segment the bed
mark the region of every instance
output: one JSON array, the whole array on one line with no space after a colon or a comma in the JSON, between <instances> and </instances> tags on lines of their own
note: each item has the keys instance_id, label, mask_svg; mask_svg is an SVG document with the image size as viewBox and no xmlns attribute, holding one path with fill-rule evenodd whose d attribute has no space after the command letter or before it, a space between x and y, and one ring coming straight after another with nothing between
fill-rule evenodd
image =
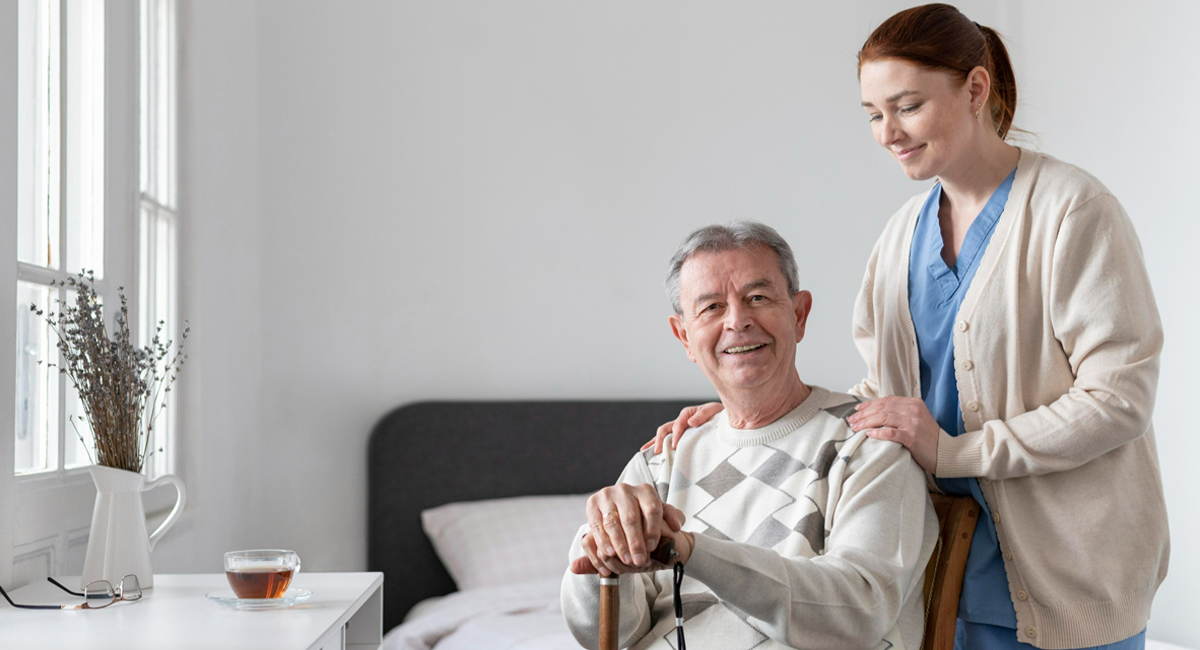
<instances>
[{"instance_id":1,"label":"bed","mask_svg":"<svg viewBox=\"0 0 1200 650\"><path fill-rule=\"evenodd\" d=\"M371 433L368 463L368 569L384 572L384 649L393 650L484 648L547 650L578 647L567 631L557 607L559 582L566 567L566 549L583 517L582 504L587 494L613 482L631 456L651 436L658 425L674 417L685 406L707 400L689 399L674 401L596 401L422 402L400 407L384 416ZM495 552L496 538L511 537L512 555L481 558L472 549Z\"/></svg>"}]
</instances>

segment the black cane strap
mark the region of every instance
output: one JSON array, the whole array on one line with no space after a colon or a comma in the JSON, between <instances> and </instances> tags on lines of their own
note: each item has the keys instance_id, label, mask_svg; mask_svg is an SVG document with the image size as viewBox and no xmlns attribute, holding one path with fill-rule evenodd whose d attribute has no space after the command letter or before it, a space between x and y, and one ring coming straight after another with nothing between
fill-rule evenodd
<instances>
[{"instance_id":1,"label":"black cane strap","mask_svg":"<svg viewBox=\"0 0 1200 650\"><path fill-rule=\"evenodd\" d=\"M651 555L652 559L665 566L673 566L673 600L677 637L677 650L686 650L686 646L683 628L683 617L681 593L681 588L684 575L684 568L682 563L678 561L679 555L674 549L674 541L666 538Z\"/></svg>"}]
</instances>

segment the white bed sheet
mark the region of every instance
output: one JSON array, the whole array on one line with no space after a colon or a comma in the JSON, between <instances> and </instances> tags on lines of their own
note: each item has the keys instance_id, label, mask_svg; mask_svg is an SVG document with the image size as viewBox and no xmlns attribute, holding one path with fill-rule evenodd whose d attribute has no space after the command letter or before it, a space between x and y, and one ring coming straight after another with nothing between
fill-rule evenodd
<instances>
[{"instance_id":1,"label":"white bed sheet","mask_svg":"<svg viewBox=\"0 0 1200 650\"><path fill-rule=\"evenodd\" d=\"M503 586L462 591L419 603L403 624L385 634L381 650L524 650L578 650L579 646L567 628L562 616L559 597L561 578L553 578Z\"/></svg>"}]
</instances>

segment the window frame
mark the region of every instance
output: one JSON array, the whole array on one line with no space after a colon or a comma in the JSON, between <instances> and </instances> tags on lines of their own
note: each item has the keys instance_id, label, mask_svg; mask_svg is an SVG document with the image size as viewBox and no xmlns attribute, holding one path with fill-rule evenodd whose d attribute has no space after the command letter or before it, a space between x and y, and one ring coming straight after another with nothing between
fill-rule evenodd
<instances>
[{"instance_id":1,"label":"window frame","mask_svg":"<svg viewBox=\"0 0 1200 650\"><path fill-rule=\"evenodd\" d=\"M86 467L64 470L61 451L56 470L32 474L15 475L16 333L15 311L0 320L0 568L0 580L6 587L28 583L34 572L78 573L87 539L94 491ZM110 305L115 301L115 282L123 283L133 313L140 314L138 257L140 196L139 187L140 90L140 4L111 0L104 3L104 199L104 279L97 283ZM16 214L19 183L18 65L18 3L0 3L0 49L8 54L0 57L0 194L10 212ZM0 226L0 240L14 243L0 248L0 303L16 307L18 280L28 278L43 282L60 273L17 262L17 219L5 219ZM155 505L148 503L147 511L155 511Z\"/></svg>"},{"instance_id":2,"label":"window frame","mask_svg":"<svg viewBox=\"0 0 1200 650\"><path fill-rule=\"evenodd\" d=\"M127 64L126 44L114 38L124 32L122 21L112 22L110 14L119 14L119 2L104 2L103 118L103 180L101 213L103 234L101 257L102 275L95 283L96 290L106 304L117 304L117 278L138 279L131 261L137 242L128 203L120 199L129 184L126 158L131 147L136 151L138 131L128 131L128 96L128 82L121 63ZM86 483L87 465L66 468L67 444L74 444L74 430L66 418L69 380L60 374L58 378L56 411L51 428L53 455L47 468L17 474L17 491L24 492L48 485ZM83 86L87 63L70 60L70 54L78 54L79 44L62 37L58 43L60 140L55 150L57 160L51 161L59 179L65 179L78 161L79 153L70 147L69 122L71 118L71 89ZM17 260L15 282L25 282L45 287L74 275L82 269L69 269L70 262L80 260L72 248L72 234L66 225L71 204L69 182L58 182L57 233L58 239L57 269ZM92 0L50 0L57 4L61 32L66 32L72 19L70 5L82 6ZM51 307L56 308L55 300L68 300L67 292L60 288L51 290ZM9 443L15 445L15 413L12 439ZM138 313L138 305L131 300L131 309ZM114 107L126 113L113 114ZM15 366L10 366L10 373L15 375ZM136 121L136 102L132 105Z\"/></svg>"}]
</instances>

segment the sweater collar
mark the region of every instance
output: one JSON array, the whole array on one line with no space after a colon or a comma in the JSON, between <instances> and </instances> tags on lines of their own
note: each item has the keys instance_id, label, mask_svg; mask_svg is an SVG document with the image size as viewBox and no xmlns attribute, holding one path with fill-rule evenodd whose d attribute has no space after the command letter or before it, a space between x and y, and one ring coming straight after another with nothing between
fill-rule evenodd
<instances>
[{"instance_id":1,"label":"sweater collar","mask_svg":"<svg viewBox=\"0 0 1200 650\"><path fill-rule=\"evenodd\" d=\"M782 438L792 433L811 420L826 403L830 395L828 390L820 386L810 385L811 391L808 397L793 410L766 426L754 429L735 429L729 423L725 412L721 412L714 420L716 430L721 440L730 445L740 447L759 446Z\"/></svg>"}]
</instances>

